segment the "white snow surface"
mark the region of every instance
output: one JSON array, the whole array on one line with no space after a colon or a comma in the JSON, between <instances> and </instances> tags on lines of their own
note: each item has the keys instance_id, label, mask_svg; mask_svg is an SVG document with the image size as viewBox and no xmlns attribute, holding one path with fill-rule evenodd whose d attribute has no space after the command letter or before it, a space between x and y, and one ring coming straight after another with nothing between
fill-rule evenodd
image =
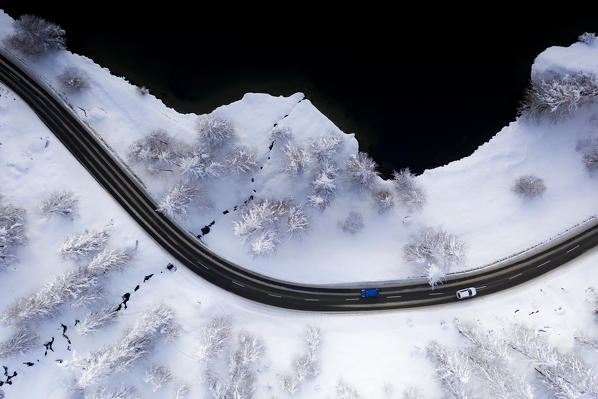
<instances>
[{"instance_id":1,"label":"white snow surface","mask_svg":"<svg viewBox=\"0 0 598 399\"><path fill-rule=\"evenodd\" d=\"M0 312L17 298L31 295L55 275L76 268L77 263L61 259L57 251L66 236L88 229L109 228L111 247L136 248L133 262L124 271L111 274L105 288L108 301L118 304L123 293L130 292L132 298L115 323L90 336L79 336L72 325L88 311L64 306L56 316L36 324L41 346L29 353L0 361L18 374L12 386L2 386L7 398L43 397L64 398L78 372L61 367L58 362L110 344L152 306L162 302L173 308L182 327L181 336L169 343L159 342L157 349L127 372L109 377L107 385L133 384L144 398L174 397L174 382L154 394L142 375L152 362L169 366L177 379L190 385L192 398L208 396L197 354L199 328L212 316L229 315L233 321L235 341L239 331L248 331L263 338L267 352L259 364L255 398L291 397L280 390L276 376L290 369L291 359L305 351L301 339L306 324L322 328L321 375L304 383L294 398L333 398L337 379L347 380L366 398L400 397L406 385L416 384L428 399L442 397L432 364L422 350L432 339L455 348L465 344L451 324L453 318L476 321L487 330L499 330L513 320L544 331L550 342L563 350L580 352L595 367L596 359L573 344L573 333L581 330L593 337L598 333L585 292L598 278L596 250L528 284L485 297L456 304L401 311L332 315L287 311L250 302L213 287L182 266L173 272L164 269L171 257L157 246L85 171L20 98L0 84L0 201L26 208L28 244L17 251L18 262L0 273ZM259 151L264 168L250 184L249 176L211 181L208 194L213 207L192 213L184 225L197 230L214 219L216 223L204 240L210 249L250 270L293 281L324 283L388 280L422 275L418 268L402 261L402 246L420 226L442 226L467 242L467 260L462 269L483 265L541 242L596 213L597 183L585 170L575 146L578 139L597 134L598 108L595 104L583 107L573 119L558 123L516 120L468 157L424 173L417 180L426 189L428 201L422 212L411 214L400 206L380 215L368 194L344 185L328 210L311 212L312 227L304 239L284 242L272 257L254 258L231 232L235 213L221 214L253 194L260 198L294 198L298 203L304 200L312 174L293 179L279 172L280 155L274 151L267 161L271 128L276 122L292 128L298 145L306 145L310 139L337 128L300 93L287 97L248 93L239 101L217 108L214 113L233 121L238 141ZM196 114L179 114L151 95L140 96L133 85L84 57L61 50L29 65L42 78L58 89L57 77L65 66L75 66L89 73L91 89L67 98L82 119L98 133L124 161L129 144L159 126L182 141L193 142ZM598 71L598 46L577 43L567 48L552 47L537 57L532 73ZM40 214L40 202L51 190L72 189L79 199L79 212L73 219ZM532 173L543 178L548 189L542 198L526 202L509 190L516 177ZM134 169L153 195L160 199L174 181L172 177L153 178ZM345 234L337 225L351 211L361 212L366 226L355 234ZM353 134L344 136L338 164L359 149ZM11 32L12 18L0 12L0 39ZM54 351L44 357L42 343L55 336ZM68 351L59 323L67 324L72 350ZM0 342L11 334L11 327L0 327ZM211 362L211 367L224 368L226 356ZM394 387L391 397L382 392L387 383ZM143 277L153 273L153 278L142 284ZM529 372L523 362L517 366Z\"/></svg>"}]
</instances>

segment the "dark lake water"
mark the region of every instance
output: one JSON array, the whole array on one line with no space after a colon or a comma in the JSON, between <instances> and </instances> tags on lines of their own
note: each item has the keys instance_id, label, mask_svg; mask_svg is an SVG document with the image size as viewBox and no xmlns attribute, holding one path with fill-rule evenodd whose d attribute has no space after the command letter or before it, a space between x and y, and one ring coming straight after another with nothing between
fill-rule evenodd
<instances>
[{"instance_id":1,"label":"dark lake water","mask_svg":"<svg viewBox=\"0 0 598 399\"><path fill-rule=\"evenodd\" d=\"M85 55L136 84L145 86L168 105L182 112L206 113L220 105L238 100L246 91L288 95L300 91L345 132L357 134L361 150L370 152L387 176L393 169L408 167L417 173L468 155L516 117L517 106L529 79L530 68L536 55L548 46L572 44L584 31L597 32L598 20L580 12L558 20L538 17L502 18L492 23L490 13L479 19L468 17L430 19L426 13L420 15L356 11L358 18L338 17L333 14L302 13L289 18L289 10L274 17L227 10L138 8L133 11L120 7L100 6L76 9L71 6L25 5L21 2L2 6L12 17L31 12L58 23L67 31L67 45L70 50Z\"/></svg>"}]
</instances>

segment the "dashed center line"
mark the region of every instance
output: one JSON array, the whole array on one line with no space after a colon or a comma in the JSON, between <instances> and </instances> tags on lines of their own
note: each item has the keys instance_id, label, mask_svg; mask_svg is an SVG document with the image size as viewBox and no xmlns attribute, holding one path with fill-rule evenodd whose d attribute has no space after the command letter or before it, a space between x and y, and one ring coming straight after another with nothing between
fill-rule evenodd
<instances>
[{"instance_id":1,"label":"dashed center line","mask_svg":"<svg viewBox=\"0 0 598 399\"><path fill-rule=\"evenodd\" d=\"M432 293L427 294L429 295L443 295L446 293L440 292L434 292Z\"/></svg>"},{"instance_id":2,"label":"dashed center line","mask_svg":"<svg viewBox=\"0 0 598 399\"><path fill-rule=\"evenodd\" d=\"M319 299L315 298L306 298L303 300L308 301L319 301Z\"/></svg>"},{"instance_id":3,"label":"dashed center line","mask_svg":"<svg viewBox=\"0 0 598 399\"><path fill-rule=\"evenodd\" d=\"M541 264L535 267L538 268L548 263L550 263L550 260L546 261Z\"/></svg>"},{"instance_id":4,"label":"dashed center line","mask_svg":"<svg viewBox=\"0 0 598 399\"><path fill-rule=\"evenodd\" d=\"M244 285L235 281L233 281L233 284L237 285L241 287L246 287Z\"/></svg>"},{"instance_id":5,"label":"dashed center line","mask_svg":"<svg viewBox=\"0 0 598 399\"><path fill-rule=\"evenodd\" d=\"M524 273L518 273L518 274L511 276L508 278L509 280L513 279L522 275Z\"/></svg>"},{"instance_id":6,"label":"dashed center line","mask_svg":"<svg viewBox=\"0 0 598 399\"><path fill-rule=\"evenodd\" d=\"M268 295L274 297L281 298L281 296L280 295L276 295L274 294L268 293Z\"/></svg>"},{"instance_id":7,"label":"dashed center line","mask_svg":"<svg viewBox=\"0 0 598 399\"><path fill-rule=\"evenodd\" d=\"M346 298L345 301L357 301L360 299L358 298Z\"/></svg>"},{"instance_id":8,"label":"dashed center line","mask_svg":"<svg viewBox=\"0 0 598 399\"><path fill-rule=\"evenodd\" d=\"M483 286L477 287L477 289L482 289L488 287L485 285Z\"/></svg>"},{"instance_id":9,"label":"dashed center line","mask_svg":"<svg viewBox=\"0 0 598 399\"><path fill-rule=\"evenodd\" d=\"M393 296L387 296L388 299L396 298L400 298L402 296L400 295L395 295Z\"/></svg>"},{"instance_id":10,"label":"dashed center line","mask_svg":"<svg viewBox=\"0 0 598 399\"><path fill-rule=\"evenodd\" d=\"M574 247L566 251L566 253L568 253L578 248L580 246L579 244Z\"/></svg>"}]
</instances>

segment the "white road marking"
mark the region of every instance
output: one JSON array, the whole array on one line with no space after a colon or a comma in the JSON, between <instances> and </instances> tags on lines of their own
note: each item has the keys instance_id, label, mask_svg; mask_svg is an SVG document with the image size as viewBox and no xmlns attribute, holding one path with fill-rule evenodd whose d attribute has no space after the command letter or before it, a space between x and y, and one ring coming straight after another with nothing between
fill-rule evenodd
<instances>
[{"instance_id":1,"label":"white road marking","mask_svg":"<svg viewBox=\"0 0 598 399\"><path fill-rule=\"evenodd\" d=\"M509 280L513 279L522 275L524 273L519 273L517 274L512 276L508 278Z\"/></svg>"},{"instance_id":2,"label":"white road marking","mask_svg":"<svg viewBox=\"0 0 598 399\"><path fill-rule=\"evenodd\" d=\"M442 292L434 292L432 293L427 294L429 295L444 295L444 293Z\"/></svg>"},{"instance_id":3,"label":"white road marking","mask_svg":"<svg viewBox=\"0 0 598 399\"><path fill-rule=\"evenodd\" d=\"M319 299L315 298L306 298L303 300L308 301L319 301Z\"/></svg>"},{"instance_id":4,"label":"white road marking","mask_svg":"<svg viewBox=\"0 0 598 399\"><path fill-rule=\"evenodd\" d=\"M345 301L355 301L359 300L359 298L346 298Z\"/></svg>"},{"instance_id":5,"label":"white road marking","mask_svg":"<svg viewBox=\"0 0 598 399\"><path fill-rule=\"evenodd\" d=\"M235 284L241 287L246 287L244 285L239 283L235 281L233 281L233 284Z\"/></svg>"},{"instance_id":6,"label":"white road marking","mask_svg":"<svg viewBox=\"0 0 598 399\"><path fill-rule=\"evenodd\" d=\"M268 295L274 297L281 298L281 296L280 295L276 295L274 294L268 293Z\"/></svg>"},{"instance_id":7,"label":"white road marking","mask_svg":"<svg viewBox=\"0 0 598 399\"><path fill-rule=\"evenodd\" d=\"M397 295L393 296L389 296L386 298L390 299L395 298L399 298L402 296L400 295Z\"/></svg>"},{"instance_id":8,"label":"white road marking","mask_svg":"<svg viewBox=\"0 0 598 399\"><path fill-rule=\"evenodd\" d=\"M477 287L477 289L482 289L488 287L485 285L483 286Z\"/></svg>"},{"instance_id":9,"label":"white road marking","mask_svg":"<svg viewBox=\"0 0 598 399\"><path fill-rule=\"evenodd\" d=\"M566 251L566 253L568 253L578 248L580 246L579 244L574 247Z\"/></svg>"},{"instance_id":10,"label":"white road marking","mask_svg":"<svg viewBox=\"0 0 598 399\"><path fill-rule=\"evenodd\" d=\"M550 263L550 260L546 261L541 264L535 267L538 268L548 263Z\"/></svg>"}]
</instances>

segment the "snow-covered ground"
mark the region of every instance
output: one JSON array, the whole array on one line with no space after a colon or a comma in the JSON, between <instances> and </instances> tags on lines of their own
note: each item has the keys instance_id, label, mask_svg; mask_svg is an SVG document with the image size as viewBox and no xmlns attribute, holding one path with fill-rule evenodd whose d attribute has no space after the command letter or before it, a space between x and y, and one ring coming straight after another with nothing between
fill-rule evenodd
<instances>
[{"instance_id":1,"label":"snow-covered ground","mask_svg":"<svg viewBox=\"0 0 598 399\"><path fill-rule=\"evenodd\" d=\"M0 272L0 313L5 312L19 297L29 298L55 276L75 270L87 261L64 260L57 251L66 236L88 229L109 231L108 248L126 248L134 257L126 267L103 277L104 299L98 302L119 305L123 293L131 294L126 309L121 309L114 323L87 337L74 328L97 303L73 309L68 300L46 319L34 320L32 325L40 338L28 353L0 358L0 364L7 367L1 390L8 398L41 397L57 398L80 397L68 391L83 379L84 369L67 365L93 351L113 344L124 331L161 302L173 309L182 331L171 342L158 338L156 348L125 371L94 380L86 388L88 394L101 385L114 388L121 384L136 387L141 398L173 397L180 382L190 386L189 398L209 397L206 368L226 379L229 353L236 348L238 337L243 331L263 339L265 353L248 367L256 374L254 398L290 398L279 384L280 376L291 371L294 359L308 352L302 337L307 326L319 327L323 335L320 349L313 351L321 372L303 382L293 398L344 398L335 392L339 379L351 384L363 397L401 398L408 385L418 386L426 399L443 397L434 363L425 350L432 340L455 349L468 345L453 326L453 318L477 323L482 330L509 339L510 322L524 324L560 351L581 355L590 369L595 370L598 357L572 339L580 331L591 338L597 336L591 287L598 278L596 250L530 283L497 294L457 304L410 310L345 315L292 312L260 305L236 297L210 285L186 269L167 270L170 259L91 178L22 101L0 85L0 203L25 208L27 243L16 250L17 261ZM283 199L292 194L296 202L304 201L312 174L292 178L280 172L281 152L269 151L271 129L276 122L291 127L300 146L336 127L299 94L288 98L248 93L243 99L214 111L233 122L238 141L259 149L262 171L254 175L210 181L207 195L213 207L190 213L189 225L198 229L214 220L210 233L203 238L209 247L241 265L266 274L297 281L326 282L393 279L421 274L402 260L402 247L419 226L442 226L467 242L467 267L478 266L540 242L595 213L596 184L584 168L575 146L578 140L594 134L598 117L596 106L585 106L571 119L560 123L515 121L469 157L425 173L416 180L426 189L428 200L421 213L410 213L399 205L380 215L368 192L343 184L331 206L322 212L312 209L312 228L302 240L286 240L274 255L265 258L253 257L232 233L233 208L251 195ZM114 77L85 57L58 51L30 66L53 85L64 66L75 65L89 73L91 89L68 98L80 115L125 159L129 144L156 128L164 129L184 143L195 140L196 115L180 115L150 95L140 95L124 79ZM568 48L551 48L541 54L534 65L533 73L559 68L595 72L598 65L598 47L577 43ZM230 317L233 338L219 354L200 360L205 324L217 317ZM78 211L73 217L47 216L40 211L41 202L54 190L72 190L79 201ZM531 172L543 178L548 188L542 198L525 202L510 191L514 178ZM555 397L541 383L532 362L510 350L511 369L531 382L537 397ZM175 378L155 393L142 376L151 364L160 364L171 369ZM176 179L170 175L153 178L137 167L136 172L158 199ZM352 210L363 214L365 227L355 234L344 233L337 223ZM470 397L479 397L487 383L474 371L467 381ZM338 162L357 152L358 144L352 135L345 135ZM10 33L12 19L0 13L0 36ZM9 324L0 326L0 344L15 331ZM43 343L55 342L46 356Z\"/></svg>"}]
</instances>

